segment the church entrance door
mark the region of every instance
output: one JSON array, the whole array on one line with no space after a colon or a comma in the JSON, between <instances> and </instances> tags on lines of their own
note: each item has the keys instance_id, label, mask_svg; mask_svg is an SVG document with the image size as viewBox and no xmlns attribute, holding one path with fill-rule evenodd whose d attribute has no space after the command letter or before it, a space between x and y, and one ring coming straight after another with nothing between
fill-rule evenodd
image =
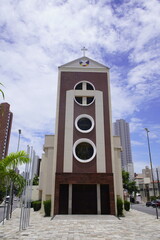
<instances>
[{"instance_id":1,"label":"church entrance door","mask_svg":"<svg viewBox=\"0 0 160 240\"><path fill-rule=\"evenodd\" d=\"M97 188L96 184L73 184L72 187L72 214L97 214Z\"/></svg>"},{"instance_id":2,"label":"church entrance door","mask_svg":"<svg viewBox=\"0 0 160 240\"><path fill-rule=\"evenodd\" d=\"M69 190L69 185L67 184L62 184L60 185L60 189L59 204L59 214L68 214L68 201L69 193L68 188Z\"/></svg>"},{"instance_id":3,"label":"church entrance door","mask_svg":"<svg viewBox=\"0 0 160 240\"><path fill-rule=\"evenodd\" d=\"M100 184L101 199L101 214L110 214L110 204L109 189L109 185L107 184L102 184L101 186Z\"/></svg>"}]
</instances>

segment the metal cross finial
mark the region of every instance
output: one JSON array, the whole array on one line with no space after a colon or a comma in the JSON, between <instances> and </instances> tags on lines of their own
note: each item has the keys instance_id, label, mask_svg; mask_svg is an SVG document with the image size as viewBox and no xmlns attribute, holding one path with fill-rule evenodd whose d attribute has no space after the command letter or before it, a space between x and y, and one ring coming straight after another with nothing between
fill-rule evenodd
<instances>
[{"instance_id":1,"label":"metal cross finial","mask_svg":"<svg viewBox=\"0 0 160 240\"><path fill-rule=\"evenodd\" d=\"M89 50L84 47L81 49L83 52L83 56L85 56L85 51Z\"/></svg>"}]
</instances>

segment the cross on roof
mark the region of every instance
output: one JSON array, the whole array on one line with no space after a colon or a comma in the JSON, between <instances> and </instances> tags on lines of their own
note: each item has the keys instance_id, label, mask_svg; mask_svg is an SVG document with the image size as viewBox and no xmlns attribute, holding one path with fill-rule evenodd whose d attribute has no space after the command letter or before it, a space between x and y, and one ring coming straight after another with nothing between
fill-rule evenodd
<instances>
[{"instance_id":1,"label":"cross on roof","mask_svg":"<svg viewBox=\"0 0 160 240\"><path fill-rule=\"evenodd\" d=\"M84 47L80 50L83 51L83 56L85 56L85 51L89 50Z\"/></svg>"}]
</instances>

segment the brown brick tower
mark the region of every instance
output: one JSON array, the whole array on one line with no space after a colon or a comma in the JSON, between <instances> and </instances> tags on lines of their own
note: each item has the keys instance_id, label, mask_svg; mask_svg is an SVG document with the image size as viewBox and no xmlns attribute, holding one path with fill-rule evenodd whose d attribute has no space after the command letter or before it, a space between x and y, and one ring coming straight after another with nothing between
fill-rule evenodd
<instances>
[{"instance_id":1,"label":"brown brick tower","mask_svg":"<svg viewBox=\"0 0 160 240\"><path fill-rule=\"evenodd\" d=\"M60 67L59 68L58 92L57 107L57 117L55 139L55 162L56 162L54 194L54 205L53 210L54 214L115 214L115 192L114 185L113 162L113 151L111 131L110 85L109 80L109 68L87 57L84 56Z\"/></svg>"},{"instance_id":2,"label":"brown brick tower","mask_svg":"<svg viewBox=\"0 0 160 240\"><path fill-rule=\"evenodd\" d=\"M7 103L1 103L0 106L0 159L4 159L8 152L8 150L10 137L12 121L13 115L10 111L10 105Z\"/></svg>"}]
</instances>

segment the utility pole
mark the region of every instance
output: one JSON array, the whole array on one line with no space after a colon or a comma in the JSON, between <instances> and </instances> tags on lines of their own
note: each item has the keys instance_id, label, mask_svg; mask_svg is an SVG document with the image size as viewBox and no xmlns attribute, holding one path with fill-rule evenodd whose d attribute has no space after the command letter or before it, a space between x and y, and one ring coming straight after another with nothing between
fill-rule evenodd
<instances>
[{"instance_id":1,"label":"utility pole","mask_svg":"<svg viewBox=\"0 0 160 240\"><path fill-rule=\"evenodd\" d=\"M145 130L147 134L148 149L149 153L150 164L152 177L153 187L154 197L156 197L155 187L154 178L153 172L152 161L151 153L150 146L149 138L149 134L148 134L149 132L148 128L145 128ZM158 215L157 204L156 206L156 214L158 220Z\"/></svg>"}]
</instances>

